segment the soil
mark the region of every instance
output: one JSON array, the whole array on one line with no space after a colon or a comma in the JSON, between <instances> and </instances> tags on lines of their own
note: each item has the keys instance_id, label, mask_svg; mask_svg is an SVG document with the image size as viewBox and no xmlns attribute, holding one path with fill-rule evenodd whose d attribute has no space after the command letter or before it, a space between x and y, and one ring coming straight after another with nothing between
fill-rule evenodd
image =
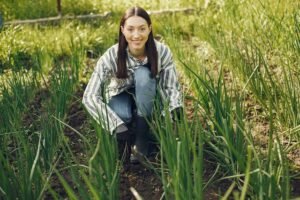
<instances>
[{"instance_id":1,"label":"soil","mask_svg":"<svg viewBox=\"0 0 300 200\"><path fill-rule=\"evenodd\" d=\"M125 200L132 200L136 199L130 189L133 188L139 195L145 199L153 199L158 200L161 198L163 191L161 182L158 176L151 170L147 168L140 164L132 164L128 162L123 165L124 170L121 171L120 190L120 199Z\"/></svg>"}]
</instances>

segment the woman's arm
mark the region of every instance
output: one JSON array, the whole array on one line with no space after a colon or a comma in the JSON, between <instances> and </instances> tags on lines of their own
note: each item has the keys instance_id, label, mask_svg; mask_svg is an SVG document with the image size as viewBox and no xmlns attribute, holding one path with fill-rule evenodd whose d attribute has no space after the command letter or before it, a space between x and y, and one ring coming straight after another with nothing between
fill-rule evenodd
<instances>
[{"instance_id":1,"label":"woman's arm","mask_svg":"<svg viewBox=\"0 0 300 200\"><path fill-rule=\"evenodd\" d=\"M162 46L160 53L161 65L161 70L159 76L159 86L160 92L164 101L168 102L170 112L177 108L183 107L182 95L180 85L178 81L178 78L177 73L175 68L175 64L173 60L171 51L170 50L167 46Z\"/></svg>"},{"instance_id":2,"label":"woman's arm","mask_svg":"<svg viewBox=\"0 0 300 200\"><path fill-rule=\"evenodd\" d=\"M109 81L112 71L110 65L109 53L105 53L98 61L94 71L92 74L84 93L82 102L88 112L103 128L107 130L112 134L115 128L123 123L121 119L112 111L105 101L105 88L107 81Z\"/></svg>"}]
</instances>

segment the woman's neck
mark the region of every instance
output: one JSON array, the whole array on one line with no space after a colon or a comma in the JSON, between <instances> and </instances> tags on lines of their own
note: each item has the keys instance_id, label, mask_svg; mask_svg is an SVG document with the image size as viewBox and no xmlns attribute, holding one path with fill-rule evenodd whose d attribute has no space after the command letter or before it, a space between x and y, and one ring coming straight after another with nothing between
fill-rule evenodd
<instances>
[{"instance_id":1,"label":"woman's neck","mask_svg":"<svg viewBox=\"0 0 300 200\"><path fill-rule=\"evenodd\" d=\"M140 60L142 60L146 57L146 53L145 50L141 51L133 51L129 49L130 54L134 57Z\"/></svg>"}]
</instances>

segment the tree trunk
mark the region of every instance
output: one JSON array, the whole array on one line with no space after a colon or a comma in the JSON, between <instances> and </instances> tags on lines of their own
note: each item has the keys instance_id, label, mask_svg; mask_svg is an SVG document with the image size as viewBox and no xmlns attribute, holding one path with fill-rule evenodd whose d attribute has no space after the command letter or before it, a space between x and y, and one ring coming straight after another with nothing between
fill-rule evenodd
<instances>
[{"instance_id":1,"label":"tree trunk","mask_svg":"<svg viewBox=\"0 0 300 200\"><path fill-rule=\"evenodd\" d=\"M62 15L61 10L61 0L57 0L57 8L58 16L61 16Z\"/></svg>"}]
</instances>

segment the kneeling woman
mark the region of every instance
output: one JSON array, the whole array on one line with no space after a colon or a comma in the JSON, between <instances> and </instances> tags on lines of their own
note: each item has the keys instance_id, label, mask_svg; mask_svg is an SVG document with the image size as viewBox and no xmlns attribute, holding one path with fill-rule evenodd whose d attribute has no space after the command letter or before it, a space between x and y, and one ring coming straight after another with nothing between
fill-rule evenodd
<instances>
[{"instance_id":1,"label":"kneeling woman","mask_svg":"<svg viewBox=\"0 0 300 200\"><path fill-rule=\"evenodd\" d=\"M118 44L114 45L105 52L98 61L94 71L84 93L83 99L83 103L90 115L99 122L107 130L112 134L116 134L117 138L128 131L127 125L130 123L133 117L133 107L136 107L137 115L135 119L136 128L135 131L135 140L133 143L133 153L146 156L148 152L148 140L147 134L150 129L146 119L151 116L154 105L154 99L158 90L163 100L168 103L170 113L182 108L182 96L179 85L171 52L168 47L154 39L152 29L151 20L147 12L143 9L139 7L134 7L127 10L120 21Z\"/></svg>"}]
</instances>

